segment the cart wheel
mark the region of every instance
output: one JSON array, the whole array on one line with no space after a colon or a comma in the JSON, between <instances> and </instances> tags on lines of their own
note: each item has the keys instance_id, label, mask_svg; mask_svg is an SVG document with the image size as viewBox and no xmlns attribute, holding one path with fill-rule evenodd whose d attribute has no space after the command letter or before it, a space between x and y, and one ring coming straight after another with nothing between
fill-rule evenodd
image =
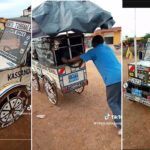
<instances>
[{"instance_id":1,"label":"cart wheel","mask_svg":"<svg viewBox=\"0 0 150 150\"><path fill-rule=\"evenodd\" d=\"M3 128L8 126L15 122L23 113L25 109L27 106L28 100L27 91L26 87L18 87L20 88L16 88L10 91L2 97L2 100L0 102L0 128Z\"/></svg>"},{"instance_id":2,"label":"cart wheel","mask_svg":"<svg viewBox=\"0 0 150 150\"><path fill-rule=\"evenodd\" d=\"M40 89L39 79L37 74L33 74L32 79L32 84L35 90L37 91L41 90Z\"/></svg>"},{"instance_id":3,"label":"cart wheel","mask_svg":"<svg viewBox=\"0 0 150 150\"><path fill-rule=\"evenodd\" d=\"M55 85L50 83L50 81L46 78L44 78L44 86L46 93L48 97L48 99L52 104L57 105L58 103L57 89Z\"/></svg>"},{"instance_id":4,"label":"cart wheel","mask_svg":"<svg viewBox=\"0 0 150 150\"><path fill-rule=\"evenodd\" d=\"M74 90L76 93L81 94L84 90L84 86L81 87Z\"/></svg>"}]
</instances>

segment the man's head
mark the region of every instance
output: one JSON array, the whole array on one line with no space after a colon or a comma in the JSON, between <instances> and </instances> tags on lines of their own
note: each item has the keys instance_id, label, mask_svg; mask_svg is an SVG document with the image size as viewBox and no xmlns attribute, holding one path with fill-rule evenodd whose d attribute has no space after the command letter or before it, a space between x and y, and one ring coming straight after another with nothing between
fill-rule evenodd
<instances>
[{"instance_id":1,"label":"man's head","mask_svg":"<svg viewBox=\"0 0 150 150\"><path fill-rule=\"evenodd\" d=\"M100 44L103 44L104 42L104 40L102 36L98 35L96 36L94 36L92 40L92 46L95 47Z\"/></svg>"}]
</instances>

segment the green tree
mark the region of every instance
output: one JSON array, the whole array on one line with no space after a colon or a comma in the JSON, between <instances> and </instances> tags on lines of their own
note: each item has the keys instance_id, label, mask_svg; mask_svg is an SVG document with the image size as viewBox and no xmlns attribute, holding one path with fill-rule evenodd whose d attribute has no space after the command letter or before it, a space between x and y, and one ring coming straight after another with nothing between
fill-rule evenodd
<instances>
[{"instance_id":1,"label":"green tree","mask_svg":"<svg viewBox=\"0 0 150 150\"><path fill-rule=\"evenodd\" d=\"M127 41L128 44L130 44L134 42L134 39L133 38L129 38Z\"/></svg>"},{"instance_id":2,"label":"green tree","mask_svg":"<svg viewBox=\"0 0 150 150\"><path fill-rule=\"evenodd\" d=\"M147 33L142 39L142 43L146 44L148 40L149 37L150 39L150 33Z\"/></svg>"}]
</instances>

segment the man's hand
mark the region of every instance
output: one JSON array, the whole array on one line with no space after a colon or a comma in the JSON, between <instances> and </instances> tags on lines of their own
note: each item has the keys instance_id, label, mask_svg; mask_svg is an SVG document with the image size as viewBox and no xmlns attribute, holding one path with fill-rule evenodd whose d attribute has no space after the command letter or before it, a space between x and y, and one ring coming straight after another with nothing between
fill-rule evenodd
<instances>
[{"instance_id":1,"label":"man's hand","mask_svg":"<svg viewBox=\"0 0 150 150\"><path fill-rule=\"evenodd\" d=\"M86 66L86 64L85 63L81 63L83 64L79 67L81 68L85 68Z\"/></svg>"},{"instance_id":2,"label":"man's hand","mask_svg":"<svg viewBox=\"0 0 150 150\"><path fill-rule=\"evenodd\" d=\"M63 63L67 64L68 62L68 60L66 58L62 57L61 59Z\"/></svg>"},{"instance_id":3,"label":"man's hand","mask_svg":"<svg viewBox=\"0 0 150 150\"><path fill-rule=\"evenodd\" d=\"M67 59L63 57L61 59L63 63L68 64L74 64L82 60L80 57L81 56L77 56L71 59Z\"/></svg>"}]
</instances>

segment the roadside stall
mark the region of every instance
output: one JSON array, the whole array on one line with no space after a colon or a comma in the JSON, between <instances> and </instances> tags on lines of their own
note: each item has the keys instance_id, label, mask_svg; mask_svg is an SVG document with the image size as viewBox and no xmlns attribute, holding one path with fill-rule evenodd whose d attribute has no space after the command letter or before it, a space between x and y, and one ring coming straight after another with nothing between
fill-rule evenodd
<instances>
[{"instance_id":1,"label":"roadside stall","mask_svg":"<svg viewBox=\"0 0 150 150\"><path fill-rule=\"evenodd\" d=\"M30 72L31 62L31 46L30 48L31 40L31 18L25 17L20 17L16 18L8 19L5 26L5 29L1 38L0 43L0 128L6 127L16 121L23 113L27 107L28 103L29 105L30 82L31 70Z\"/></svg>"},{"instance_id":2,"label":"roadside stall","mask_svg":"<svg viewBox=\"0 0 150 150\"><path fill-rule=\"evenodd\" d=\"M88 1L52 1L46 1L33 10L32 16L33 18L32 22L33 26L32 30L33 38L32 44L33 56L32 66L33 78L32 77L33 86L36 90L40 90L40 85L39 80L42 79L46 93L49 101L53 104L58 104L58 93L64 94L69 92L74 91L78 93L82 93L85 87L88 83L86 72L86 66L82 66L83 62L79 62L71 65L65 64L61 61L62 57L70 59L85 53L84 33L93 33L97 27L101 27L101 29L107 29L113 27L114 21L110 13L106 11L94 4Z\"/></svg>"}]
</instances>

